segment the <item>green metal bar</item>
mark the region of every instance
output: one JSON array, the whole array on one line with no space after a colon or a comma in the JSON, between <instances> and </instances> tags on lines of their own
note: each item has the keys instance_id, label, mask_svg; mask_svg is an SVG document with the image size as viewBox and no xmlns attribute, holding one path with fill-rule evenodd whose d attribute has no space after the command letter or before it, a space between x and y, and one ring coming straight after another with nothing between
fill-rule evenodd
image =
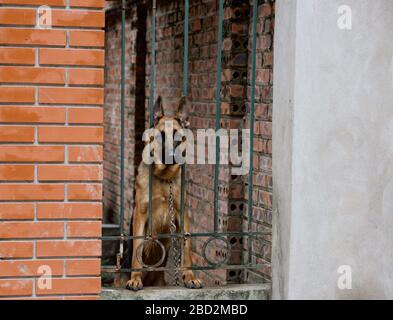
<instances>
[{"instance_id":1,"label":"green metal bar","mask_svg":"<svg viewBox=\"0 0 393 320\"><path fill-rule=\"evenodd\" d=\"M151 54L150 79L150 87L149 110L150 108L149 115L149 123L150 129L153 125L154 119L154 93L155 71L156 49L156 0L152 0L152 17L151 40L151 47L152 45ZM148 213L148 236L152 236L152 163L149 167L149 192Z\"/></svg>"},{"instance_id":2,"label":"green metal bar","mask_svg":"<svg viewBox=\"0 0 393 320\"><path fill-rule=\"evenodd\" d=\"M123 272L156 271L170 271L177 270L181 271L192 270L213 270L222 269L226 270L239 269L261 269L265 267L269 267L272 265L269 263L265 263L263 264L256 264L251 266L249 265L236 265L204 266L198 266L194 265L190 267L168 267L146 268L137 268L133 269L127 268L123 268L117 271L114 267L108 266L101 267L102 272L119 272L119 271Z\"/></svg>"},{"instance_id":3,"label":"green metal bar","mask_svg":"<svg viewBox=\"0 0 393 320\"><path fill-rule=\"evenodd\" d=\"M252 64L251 85L250 116L250 166L249 170L248 183L248 231L250 232L252 229L252 221L253 189L253 159L254 127L254 118L255 96L256 67L256 60L257 30L258 0L254 0L253 7L252 37ZM252 237L248 237L248 261L250 265L252 258L251 254L252 248Z\"/></svg>"},{"instance_id":4,"label":"green metal bar","mask_svg":"<svg viewBox=\"0 0 393 320\"><path fill-rule=\"evenodd\" d=\"M122 0L121 23L121 131L120 162L120 180L120 219L119 223L120 227L120 234L123 235L124 231L124 185L125 169L124 164L125 134L125 13L126 1Z\"/></svg>"},{"instance_id":5,"label":"green metal bar","mask_svg":"<svg viewBox=\"0 0 393 320\"><path fill-rule=\"evenodd\" d=\"M184 54L183 61L183 95L187 97L188 91L188 57L189 35L189 0L185 0L184 17L184 41L183 56ZM180 204L181 218L180 216L181 231L184 237L185 232L184 227L185 201L185 164L181 164L181 185ZM184 253L184 241L181 241L181 252ZM184 254L183 257L184 259Z\"/></svg>"},{"instance_id":6,"label":"green metal bar","mask_svg":"<svg viewBox=\"0 0 393 320\"><path fill-rule=\"evenodd\" d=\"M271 236L271 232L242 232L238 231L240 232L221 232L215 233L203 232L191 233L190 236L192 237L196 237L225 236L258 236L267 235ZM181 233L175 233L173 234L169 233L165 233L163 234L159 234L154 236L154 238L161 239L175 237L181 237L184 235ZM117 240L121 237L119 236L103 236L102 235L101 240L105 240L112 241ZM125 236L124 239L143 239L146 237L142 236Z\"/></svg>"},{"instance_id":7,"label":"green metal bar","mask_svg":"<svg viewBox=\"0 0 393 320\"><path fill-rule=\"evenodd\" d=\"M216 115L215 119L216 125L216 132L220 129L220 120L221 114L220 110L221 104L221 82L222 60L222 45L223 23L223 10L224 0L219 0L219 19L218 42L218 47L217 70L217 79L216 102ZM216 155L214 185L214 232L218 232L218 180L219 176L220 140L219 136L216 134Z\"/></svg>"}]
</instances>

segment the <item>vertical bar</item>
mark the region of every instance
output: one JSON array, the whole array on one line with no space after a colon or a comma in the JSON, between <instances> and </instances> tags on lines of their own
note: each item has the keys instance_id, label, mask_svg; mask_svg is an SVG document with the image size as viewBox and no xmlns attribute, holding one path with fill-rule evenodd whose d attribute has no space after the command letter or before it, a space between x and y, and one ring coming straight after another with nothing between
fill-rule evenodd
<instances>
[{"instance_id":1,"label":"vertical bar","mask_svg":"<svg viewBox=\"0 0 393 320\"><path fill-rule=\"evenodd\" d=\"M189 0L185 0L184 11L184 32L183 65L183 95L186 96L188 95L188 57L189 35ZM184 240L185 233L184 226L185 202L185 194L184 196L185 190L185 164L181 164L181 174L180 207L181 213L180 222L180 226L182 235ZM184 254L184 241L181 241L181 253ZM183 254L182 261L184 258Z\"/></svg>"},{"instance_id":2,"label":"vertical bar","mask_svg":"<svg viewBox=\"0 0 393 320\"><path fill-rule=\"evenodd\" d=\"M223 0L219 0L219 19L218 42L218 48L217 71L217 79L216 102L216 115L215 119L216 125L216 132L220 129L220 119L221 115L220 111L221 103L221 80L222 58L222 44L223 22ZM220 137L216 134L216 155L214 185L214 233L218 232L218 183L219 171L220 145Z\"/></svg>"},{"instance_id":3,"label":"vertical bar","mask_svg":"<svg viewBox=\"0 0 393 320\"><path fill-rule=\"evenodd\" d=\"M124 231L124 178L125 174L124 161L125 137L124 138L125 128L125 13L126 1L122 0L121 23L121 148L120 161L121 159L120 168L120 215L120 234L123 235Z\"/></svg>"},{"instance_id":4,"label":"vertical bar","mask_svg":"<svg viewBox=\"0 0 393 320\"><path fill-rule=\"evenodd\" d=\"M251 84L251 88L250 92L251 96L250 105L250 166L248 180L248 232L252 232L252 220L253 190L253 153L254 131L254 117L255 95L256 66L256 53L257 37L256 33L257 29L258 0L254 0L253 7L252 37L252 65ZM252 240L249 234L248 241L248 263L251 264L252 262L252 258L251 254L252 248Z\"/></svg>"},{"instance_id":5,"label":"vertical bar","mask_svg":"<svg viewBox=\"0 0 393 320\"><path fill-rule=\"evenodd\" d=\"M150 129L153 125L154 119L154 95L155 73L156 47L156 0L152 0L152 17L151 40L151 45L152 47L150 73L150 86L149 109L149 123ZM152 236L152 163L149 167L149 193L148 214L148 236Z\"/></svg>"}]
</instances>

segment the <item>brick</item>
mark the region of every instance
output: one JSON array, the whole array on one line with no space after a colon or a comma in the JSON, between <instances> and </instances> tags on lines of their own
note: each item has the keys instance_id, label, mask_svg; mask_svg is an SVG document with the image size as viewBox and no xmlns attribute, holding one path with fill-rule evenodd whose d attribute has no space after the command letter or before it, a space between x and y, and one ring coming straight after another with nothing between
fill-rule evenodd
<instances>
[{"instance_id":1,"label":"brick","mask_svg":"<svg viewBox=\"0 0 393 320\"><path fill-rule=\"evenodd\" d=\"M42 45L65 46L66 44L66 32L62 30L53 30L35 29L13 28L0 28L0 44L4 44L11 45L9 44L26 45Z\"/></svg>"},{"instance_id":2,"label":"brick","mask_svg":"<svg viewBox=\"0 0 393 320\"><path fill-rule=\"evenodd\" d=\"M104 94L103 89L99 88L39 88L39 102L47 104L78 104L95 105L99 105L103 104Z\"/></svg>"},{"instance_id":3,"label":"brick","mask_svg":"<svg viewBox=\"0 0 393 320\"><path fill-rule=\"evenodd\" d=\"M64 200L64 185L56 184L0 184L0 200L12 200L16 201L31 200Z\"/></svg>"},{"instance_id":4,"label":"brick","mask_svg":"<svg viewBox=\"0 0 393 320\"><path fill-rule=\"evenodd\" d=\"M256 71L256 80L258 83L267 84L269 83L270 79L270 69L260 69Z\"/></svg>"},{"instance_id":5,"label":"brick","mask_svg":"<svg viewBox=\"0 0 393 320\"><path fill-rule=\"evenodd\" d=\"M0 180L7 181L33 181L34 179L34 166L32 165L0 165ZM1 216L1 208L2 204L0 204L0 218Z\"/></svg>"},{"instance_id":6,"label":"brick","mask_svg":"<svg viewBox=\"0 0 393 320\"><path fill-rule=\"evenodd\" d=\"M65 123L66 117L66 112L64 108L58 107L53 107L17 106L2 106L0 109L0 123Z\"/></svg>"},{"instance_id":7,"label":"brick","mask_svg":"<svg viewBox=\"0 0 393 320\"><path fill-rule=\"evenodd\" d=\"M97 237L101 237L101 222L99 221L89 221L87 222L80 221L76 222L68 222L67 227L67 236L71 238L82 238L86 237L88 238Z\"/></svg>"},{"instance_id":8,"label":"brick","mask_svg":"<svg viewBox=\"0 0 393 320\"><path fill-rule=\"evenodd\" d=\"M33 242L21 241L0 241L0 259L13 258L31 258L33 255Z\"/></svg>"},{"instance_id":9,"label":"brick","mask_svg":"<svg viewBox=\"0 0 393 320\"><path fill-rule=\"evenodd\" d=\"M92 27L101 28L105 26L105 17L104 12L100 11L76 10L52 10L52 25L58 27L76 27L80 28L85 27Z\"/></svg>"},{"instance_id":10,"label":"brick","mask_svg":"<svg viewBox=\"0 0 393 320\"><path fill-rule=\"evenodd\" d=\"M81 296L66 296L65 295L64 300L100 300L100 296L98 295L93 296L91 295L83 295Z\"/></svg>"},{"instance_id":11,"label":"brick","mask_svg":"<svg viewBox=\"0 0 393 320\"><path fill-rule=\"evenodd\" d=\"M100 184L68 184L68 200L102 200L102 185Z\"/></svg>"},{"instance_id":12,"label":"brick","mask_svg":"<svg viewBox=\"0 0 393 320\"><path fill-rule=\"evenodd\" d=\"M68 157L69 157L68 161L71 162L101 162L103 159L103 150L102 146L70 146L68 149Z\"/></svg>"},{"instance_id":13,"label":"brick","mask_svg":"<svg viewBox=\"0 0 393 320\"><path fill-rule=\"evenodd\" d=\"M101 240L55 240L47 241L41 240L43 241L37 241L36 247L37 257L85 257L89 256L93 257L97 257L101 256Z\"/></svg>"},{"instance_id":14,"label":"brick","mask_svg":"<svg viewBox=\"0 0 393 320\"><path fill-rule=\"evenodd\" d=\"M104 71L101 69L82 69L76 68L78 69L69 69L68 74L68 80L70 85L93 85L100 86L104 84Z\"/></svg>"},{"instance_id":15,"label":"brick","mask_svg":"<svg viewBox=\"0 0 393 320\"><path fill-rule=\"evenodd\" d=\"M34 260L36 261L28 260L15 260L13 261L0 261L0 268L2 277L22 277L39 276L43 274L43 271L39 268L43 266L48 266L51 270L51 276L59 276L63 275L64 264L63 260Z\"/></svg>"},{"instance_id":16,"label":"brick","mask_svg":"<svg viewBox=\"0 0 393 320\"><path fill-rule=\"evenodd\" d=\"M0 64L6 64L27 65L34 65L35 63L35 50L31 48L18 48L2 47L4 48L0 48Z\"/></svg>"},{"instance_id":17,"label":"brick","mask_svg":"<svg viewBox=\"0 0 393 320\"><path fill-rule=\"evenodd\" d=\"M104 50L80 49L63 49L41 48L39 51L39 61L40 65L61 65L84 66L104 66Z\"/></svg>"},{"instance_id":18,"label":"brick","mask_svg":"<svg viewBox=\"0 0 393 320\"><path fill-rule=\"evenodd\" d=\"M82 203L37 203L37 218L40 219L101 219L102 215L102 203Z\"/></svg>"},{"instance_id":19,"label":"brick","mask_svg":"<svg viewBox=\"0 0 393 320\"><path fill-rule=\"evenodd\" d=\"M0 162L63 162L65 157L64 147L60 146L2 146L0 144Z\"/></svg>"},{"instance_id":20,"label":"brick","mask_svg":"<svg viewBox=\"0 0 393 320\"><path fill-rule=\"evenodd\" d=\"M30 127L10 126L1 126L0 129L0 142L34 142L34 131L35 131L34 127Z\"/></svg>"},{"instance_id":21,"label":"brick","mask_svg":"<svg viewBox=\"0 0 393 320\"><path fill-rule=\"evenodd\" d=\"M32 295L33 291L33 284L32 280L16 280L0 279L0 296L25 296Z\"/></svg>"},{"instance_id":22,"label":"brick","mask_svg":"<svg viewBox=\"0 0 393 320\"><path fill-rule=\"evenodd\" d=\"M34 103L35 101L35 89L32 87L0 87L0 102L5 103L13 102L18 103Z\"/></svg>"},{"instance_id":23,"label":"brick","mask_svg":"<svg viewBox=\"0 0 393 320\"><path fill-rule=\"evenodd\" d=\"M38 167L38 179L41 181L100 181L103 177L102 166L98 165L42 165Z\"/></svg>"},{"instance_id":24,"label":"brick","mask_svg":"<svg viewBox=\"0 0 393 320\"><path fill-rule=\"evenodd\" d=\"M0 225L0 239L25 239L30 238L34 239L41 238L56 238L64 236L64 222L2 222Z\"/></svg>"},{"instance_id":25,"label":"brick","mask_svg":"<svg viewBox=\"0 0 393 320\"><path fill-rule=\"evenodd\" d=\"M33 219L34 217L34 205L30 203L0 203L0 220L17 220L21 219L24 220Z\"/></svg>"},{"instance_id":26,"label":"brick","mask_svg":"<svg viewBox=\"0 0 393 320\"><path fill-rule=\"evenodd\" d=\"M32 9L26 9L4 8L0 8L0 24L3 25L27 25L34 26L36 21L36 11Z\"/></svg>"},{"instance_id":27,"label":"brick","mask_svg":"<svg viewBox=\"0 0 393 320\"><path fill-rule=\"evenodd\" d=\"M39 142L44 143L55 143L53 142L62 143L103 143L103 127L40 127L38 130L38 138Z\"/></svg>"},{"instance_id":28,"label":"brick","mask_svg":"<svg viewBox=\"0 0 393 320\"><path fill-rule=\"evenodd\" d=\"M65 69L56 68L46 68L24 67L0 67L0 82L5 83L23 83L46 84L65 84Z\"/></svg>"},{"instance_id":29,"label":"brick","mask_svg":"<svg viewBox=\"0 0 393 320\"><path fill-rule=\"evenodd\" d=\"M105 35L104 31L95 31L97 30L88 31L70 30L69 33L69 45L72 47L104 47L105 41Z\"/></svg>"},{"instance_id":30,"label":"brick","mask_svg":"<svg viewBox=\"0 0 393 320\"><path fill-rule=\"evenodd\" d=\"M52 284L51 288L39 288L39 286L36 286L36 291L37 295L60 294L99 294L101 290L101 279L98 277L90 278L56 278L52 279Z\"/></svg>"},{"instance_id":31,"label":"brick","mask_svg":"<svg viewBox=\"0 0 393 320\"><path fill-rule=\"evenodd\" d=\"M68 122L71 124L102 124L103 122L103 108L99 107L100 108L69 108L68 111Z\"/></svg>"},{"instance_id":32,"label":"brick","mask_svg":"<svg viewBox=\"0 0 393 320\"><path fill-rule=\"evenodd\" d=\"M70 7L80 7L89 8L87 7L96 8L104 8L105 6L105 0L70 0Z\"/></svg>"},{"instance_id":33,"label":"brick","mask_svg":"<svg viewBox=\"0 0 393 320\"><path fill-rule=\"evenodd\" d=\"M101 271L101 268L100 259L73 259L71 260L66 260L66 275L69 276L85 276L100 275Z\"/></svg>"},{"instance_id":34,"label":"brick","mask_svg":"<svg viewBox=\"0 0 393 320\"><path fill-rule=\"evenodd\" d=\"M66 0L0 0L0 4L6 4L25 5L39 5L58 6L65 6L66 4Z\"/></svg>"}]
</instances>

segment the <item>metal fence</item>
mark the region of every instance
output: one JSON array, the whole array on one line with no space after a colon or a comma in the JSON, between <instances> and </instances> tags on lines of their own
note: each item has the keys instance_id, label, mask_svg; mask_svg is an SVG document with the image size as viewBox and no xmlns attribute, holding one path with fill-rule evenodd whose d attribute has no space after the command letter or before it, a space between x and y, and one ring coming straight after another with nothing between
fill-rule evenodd
<instances>
[{"instance_id":1,"label":"metal fence","mask_svg":"<svg viewBox=\"0 0 393 320\"><path fill-rule=\"evenodd\" d=\"M258 7L258 0L253 0L252 13L252 55L250 105L250 167L248 175L248 210L247 215L248 219L247 232L219 232L218 206L219 170L220 144L220 137L216 134L216 161L214 173L214 232L198 232L187 234L184 229L185 199L184 195L185 189L185 164L181 165L181 184L180 207L181 211L180 226L180 233L175 233L152 235L153 210L152 203L153 190L152 181L152 165L149 165L149 182L148 231L146 235L141 237L127 236L124 231L124 184L125 168L124 164L125 104L125 21L126 1L122 0L121 21L121 129L121 151L120 212L119 235L102 237L102 241L109 241L120 240L120 246L116 266L102 266L103 271L129 272L134 271L155 271L176 270L181 271L189 269L196 270L229 269L262 269L270 264L260 264L252 263L252 241L269 233L252 231L252 221L253 167L254 108L255 102L256 58ZM208 238L204 243L201 254L207 265L194 265L190 267L183 267L181 263L178 267L159 266L160 263L151 266L143 265L143 269L122 268L122 262L124 255L124 243L129 240L141 238L147 241L154 241L160 245L160 239L173 237L179 239L204 237ZM221 95L222 47L224 0L219 0L218 50L217 65L217 91L215 105L215 115L216 131L221 128ZM152 15L150 83L149 126L153 126L154 110L156 42L156 0L152 0ZM240 264L231 265L227 263L229 258L231 244L227 239L232 236L241 237L248 239L247 243L248 259ZM183 93L186 97L188 90L188 58L189 36L189 0L184 0L184 61L183 70L184 74ZM227 252L220 261L213 261L207 254L208 246L215 241L221 241L225 244ZM182 254L184 251L184 241L180 241ZM165 254L164 249L160 262L164 262Z\"/></svg>"}]
</instances>

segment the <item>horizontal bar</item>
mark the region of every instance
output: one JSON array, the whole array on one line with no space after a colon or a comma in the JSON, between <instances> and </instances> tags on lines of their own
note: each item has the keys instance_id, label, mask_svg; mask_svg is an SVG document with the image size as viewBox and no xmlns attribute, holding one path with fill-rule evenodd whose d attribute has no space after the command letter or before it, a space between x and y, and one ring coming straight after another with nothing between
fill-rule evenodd
<instances>
[{"instance_id":1,"label":"horizontal bar","mask_svg":"<svg viewBox=\"0 0 393 320\"><path fill-rule=\"evenodd\" d=\"M215 237L219 238L221 236L246 236L253 237L267 235L273 235L269 232L225 232L215 233L201 232L199 233L192 233L191 232L190 237ZM154 235L155 236L151 237L155 239L177 237L180 238L184 237L182 233L175 233L173 234L168 233L164 234ZM120 234L119 236L102 236L101 239L104 240L116 240L122 238ZM123 239L127 240L128 239L146 239L146 236L124 236Z\"/></svg>"},{"instance_id":2,"label":"horizontal bar","mask_svg":"<svg viewBox=\"0 0 393 320\"><path fill-rule=\"evenodd\" d=\"M271 265L269 262L264 264L250 265L233 265L203 266L181 267L176 268L172 267L168 267L148 268L134 268L136 269L128 268L116 269L116 266L102 266L101 269L103 272L114 273L121 272L125 272L154 271L170 271L177 270L181 271L192 270L205 270L224 269L228 270L239 269L260 269L266 267L270 267Z\"/></svg>"},{"instance_id":3,"label":"horizontal bar","mask_svg":"<svg viewBox=\"0 0 393 320\"><path fill-rule=\"evenodd\" d=\"M118 224L102 224L102 228L105 229L116 229L120 228L120 225Z\"/></svg>"}]
</instances>

